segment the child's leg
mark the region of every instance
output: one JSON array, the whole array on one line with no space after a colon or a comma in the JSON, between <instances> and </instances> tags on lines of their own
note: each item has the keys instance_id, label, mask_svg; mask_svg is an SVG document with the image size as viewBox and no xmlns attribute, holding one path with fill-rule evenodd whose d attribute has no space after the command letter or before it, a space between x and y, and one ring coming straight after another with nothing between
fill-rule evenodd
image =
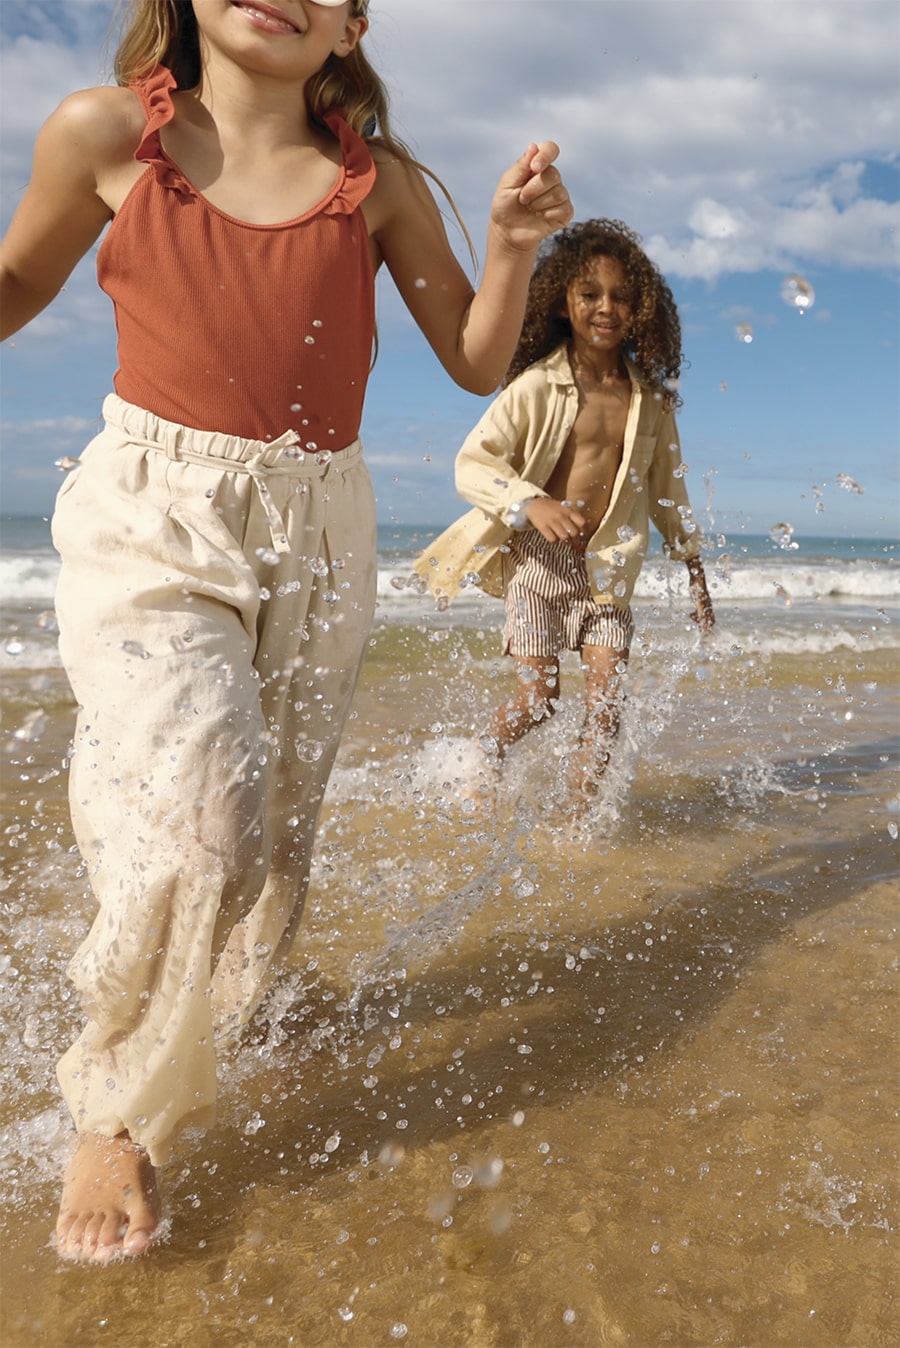
<instances>
[{"instance_id":1,"label":"child's leg","mask_svg":"<svg viewBox=\"0 0 900 1348\"><path fill-rule=\"evenodd\" d=\"M276 811L280 885L266 912L267 952L252 933L249 948L266 968L302 906L308 874L308 843L374 606L374 512L367 474L351 498L334 488L313 494L291 476L274 476L264 495L251 475L163 454L134 430L136 441L107 430L94 444L77 476L65 484L53 528L63 560L58 599L63 657L81 708L71 783L73 820L99 904L98 917L71 970L91 1020L59 1066L60 1082L82 1140L67 1175L59 1226L60 1252L98 1262L148 1247L159 1217L151 1166L164 1162L177 1130L212 1122L215 1096L214 1025L210 993L212 969L234 926L253 916L273 850L264 806L286 727L293 737L274 790L295 778L304 782L292 804L305 820L302 846L289 879L291 817ZM336 558L329 515L330 495L358 510L346 555L360 558L346 567L353 580L340 613L324 593L311 623L348 633L326 659L310 641L311 661L304 667L303 581L320 570L320 558L305 547L310 533L331 562ZM278 669L263 678L290 693L289 706L263 719L260 674L253 662L278 645ZM284 573L260 574L272 561L272 505L280 511L290 542ZM304 752L288 717L302 718L302 697L316 706L316 744ZM259 991L256 967L240 988L242 997ZM274 624L282 635L274 646L267 628ZM276 601L265 614L266 592Z\"/></svg>"},{"instance_id":2,"label":"child's leg","mask_svg":"<svg viewBox=\"0 0 900 1348\"><path fill-rule=\"evenodd\" d=\"M507 750L537 725L553 715L559 695L559 656L531 656L515 655L516 688L512 696L494 713L488 728L488 751L501 761Z\"/></svg>"},{"instance_id":3,"label":"child's leg","mask_svg":"<svg viewBox=\"0 0 900 1348\"><path fill-rule=\"evenodd\" d=\"M216 575L196 574L197 560L210 558L201 542L143 493L122 492L114 464L104 454L97 465L85 464L58 507L54 530L64 558L57 599L63 659L80 705L69 784L73 824L98 905L97 918L69 969L89 1019L58 1067L60 1083L81 1139L66 1175L57 1242L62 1255L99 1262L148 1248L159 1221L153 1167L166 1160L174 1133L191 1122L203 1126L212 1121L216 1086L209 979L223 914L253 901L265 875L264 781L258 764L265 733L252 657L254 647L238 606L256 590L238 558L218 553ZM127 447L111 457L128 473L133 467ZM217 582L225 597L212 597Z\"/></svg>"},{"instance_id":4,"label":"child's leg","mask_svg":"<svg viewBox=\"0 0 900 1348\"><path fill-rule=\"evenodd\" d=\"M504 562L504 592L506 611L503 652L514 656L516 685L514 694L494 713L480 742L483 755L472 794L491 797L500 764L508 750L538 724L552 717L559 694L559 652L563 644L562 634L566 593L570 583L567 553L548 544L536 531L511 536Z\"/></svg>"},{"instance_id":5,"label":"child's leg","mask_svg":"<svg viewBox=\"0 0 900 1348\"><path fill-rule=\"evenodd\" d=\"M516 688L514 694L493 714L486 731L479 739L477 766L462 798L476 802L476 806L493 807L500 766L507 750L536 726L553 715L559 694L559 658L515 655Z\"/></svg>"},{"instance_id":6,"label":"child's leg","mask_svg":"<svg viewBox=\"0 0 900 1348\"><path fill-rule=\"evenodd\" d=\"M600 645L584 645L581 655L585 683L585 717L576 747L570 761L570 787L576 801L585 802L595 795L610 755L612 744L619 730L621 707L624 699L623 679L628 659L628 651Z\"/></svg>"}]
</instances>

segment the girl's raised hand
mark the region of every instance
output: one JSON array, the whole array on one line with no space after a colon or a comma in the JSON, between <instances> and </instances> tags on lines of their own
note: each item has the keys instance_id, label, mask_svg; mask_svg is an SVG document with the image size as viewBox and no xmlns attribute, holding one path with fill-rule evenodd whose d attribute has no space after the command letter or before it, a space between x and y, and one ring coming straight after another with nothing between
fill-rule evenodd
<instances>
[{"instance_id":1,"label":"girl's raised hand","mask_svg":"<svg viewBox=\"0 0 900 1348\"><path fill-rule=\"evenodd\" d=\"M491 206L491 222L509 247L518 251L532 251L545 238L569 222L574 214L568 192L554 163L559 153L559 148L553 141L539 144L531 143L517 162L501 178Z\"/></svg>"}]
</instances>

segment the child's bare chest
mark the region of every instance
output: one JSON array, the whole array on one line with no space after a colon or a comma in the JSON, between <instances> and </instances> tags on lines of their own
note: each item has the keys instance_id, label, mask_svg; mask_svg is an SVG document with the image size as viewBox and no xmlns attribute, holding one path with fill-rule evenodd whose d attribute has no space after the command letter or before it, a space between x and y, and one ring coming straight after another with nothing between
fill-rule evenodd
<instances>
[{"instance_id":1,"label":"child's bare chest","mask_svg":"<svg viewBox=\"0 0 900 1348\"><path fill-rule=\"evenodd\" d=\"M608 507L617 475L623 458L625 433L630 402L630 384L580 394L579 409L563 450L546 487L550 494L558 499L574 499L583 503L581 508L588 520L588 532L593 531Z\"/></svg>"},{"instance_id":2,"label":"child's bare chest","mask_svg":"<svg viewBox=\"0 0 900 1348\"><path fill-rule=\"evenodd\" d=\"M630 381L594 390L580 390L578 411L572 429L572 439L587 452L601 453L609 445L623 445L631 397Z\"/></svg>"}]
</instances>

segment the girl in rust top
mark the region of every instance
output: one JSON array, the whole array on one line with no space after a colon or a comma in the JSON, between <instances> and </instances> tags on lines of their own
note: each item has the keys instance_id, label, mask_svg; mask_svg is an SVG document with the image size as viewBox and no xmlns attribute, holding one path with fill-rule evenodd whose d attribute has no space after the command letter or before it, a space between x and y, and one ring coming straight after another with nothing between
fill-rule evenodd
<instances>
[{"instance_id":1,"label":"girl in rust top","mask_svg":"<svg viewBox=\"0 0 900 1348\"><path fill-rule=\"evenodd\" d=\"M115 306L119 363L101 431L63 485L53 522L62 562L58 595L61 651L79 706L69 792L73 821L98 902L97 919L70 967L88 1019L58 1070L79 1137L64 1182L56 1239L61 1255L99 1263L147 1251L160 1233L156 1171L184 1126L209 1126L215 1106L215 1043L240 1032L296 928L305 896L316 817L351 697L375 602L375 511L358 432L374 334L373 276L383 262L445 369L463 388L486 395L500 382L519 335L531 268L539 242L572 214L551 143L533 144L501 179L492 203L483 276L475 291L456 261L421 170L390 130L384 88L363 54L367 0L135 0L116 62L117 84L68 97L39 133L32 179L1 250L4 337L42 311L105 228L97 278Z\"/></svg>"}]
</instances>

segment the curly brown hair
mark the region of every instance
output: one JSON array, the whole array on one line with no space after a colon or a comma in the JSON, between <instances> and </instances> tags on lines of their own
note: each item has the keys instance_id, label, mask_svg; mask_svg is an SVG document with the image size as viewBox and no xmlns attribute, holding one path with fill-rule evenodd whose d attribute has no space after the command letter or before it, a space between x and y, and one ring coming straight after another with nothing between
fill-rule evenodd
<instances>
[{"instance_id":1,"label":"curly brown hair","mask_svg":"<svg viewBox=\"0 0 900 1348\"><path fill-rule=\"evenodd\" d=\"M676 388L682 365L681 328L674 297L663 276L641 248L641 236L620 221L600 218L575 223L553 234L542 246L532 274L521 335L503 382L505 387L522 372L571 337L571 327L565 312L568 286L581 275L592 259L601 254L621 262L633 295L633 326L621 349L634 362L642 382L661 393L666 409L674 409L682 404Z\"/></svg>"}]
</instances>

